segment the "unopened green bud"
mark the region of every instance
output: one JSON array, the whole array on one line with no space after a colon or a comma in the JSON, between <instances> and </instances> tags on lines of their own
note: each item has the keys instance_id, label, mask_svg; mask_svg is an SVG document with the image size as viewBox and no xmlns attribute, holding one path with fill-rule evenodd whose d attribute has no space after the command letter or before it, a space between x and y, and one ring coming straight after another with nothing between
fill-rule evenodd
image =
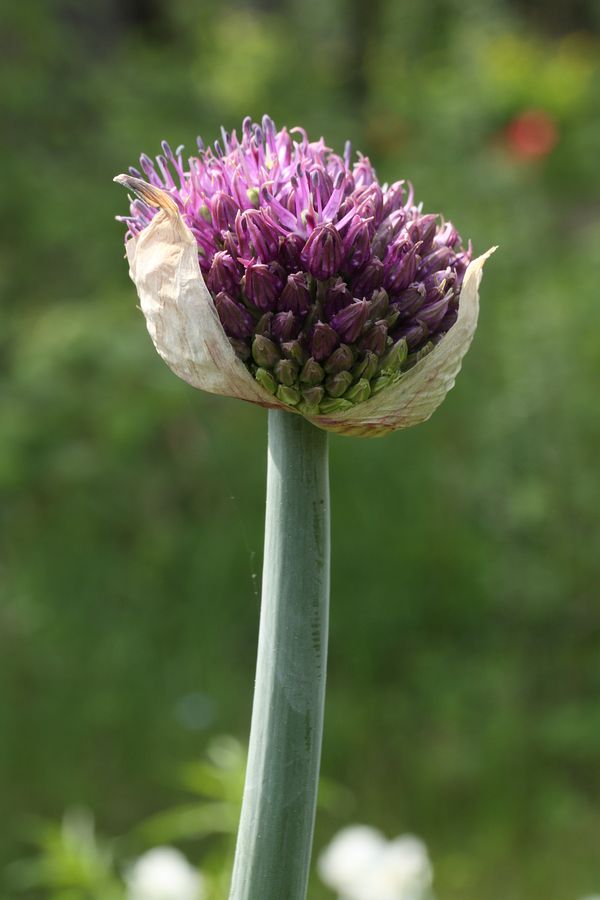
<instances>
[{"instance_id":1,"label":"unopened green bud","mask_svg":"<svg viewBox=\"0 0 600 900\"><path fill-rule=\"evenodd\" d=\"M372 321L376 321L385 317L388 311L389 303L389 298L387 292L382 288L373 292L370 303L369 310L369 317Z\"/></svg>"},{"instance_id":2,"label":"unopened green bud","mask_svg":"<svg viewBox=\"0 0 600 900\"><path fill-rule=\"evenodd\" d=\"M268 336L270 329L271 323L273 316L272 312L265 312L259 319L254 329L255 334L266 336Z\"/></svg>"},{"instance_id":3,"label":"unopened green bud","mask_svg":"<svg viewBox=\"0 0 600 900\"><path fill-rule=\"evenodd\" d=\"M322 414L328 414L342 411L346 411L352 408L354 404L349 400L342 398L327 398L320 404L319 409Z\"/></svg>"},{"instance_id":4,"label":"unopened green bud","mask_svg":"<svg viewBox=\"0 0 600 900\"><path fill-rule=\"evenodd\" d=\"M295 361L288 359L280 360L275 364L274 373L278 381L282 384L290 387L296 383L299 367Z\"/></svg>"},{"instance_id":5,"label":"unopened green bud","mask_svg":"<svg viewBox=\"0 0 600 900\"><path fill-rule=\"evenodd\" d=\"M303 415L307 417L311 417L318 416L320 412L320 409L318 405L312 405L304 402L300 402L296 407Z\"/></svg>"},{"instance_id":6,"label":"unopened green bud","mask_svg":"<svg viewBox=\"0 0 600 900\"><path fill-rule=\"evenodd\" d=\"M306 362L308 358L308 353L306 350L298 340L288 342L284 342L281 346L283 354L286 358L295 360L302 367Z\"/></svg>"},{"instance_id":7,"label":"unopened green bud","mask_svg":"<svg viewBox=\"0 0 600 900\"><path fill-rule=\"evenodd\" d=\"M300 381L308 385L317 385L322 381L325 375L323 367L312 357L307 360L300 373Z\"/></svg>"},{"instance_id":8,"label":"unopened green bud","mask_svg":"<svg viewBox=\"0 0 600 900\"><path fill-rule=\"evenodd\" d=\"M263 386L270 394L275 394L277 389L277 383L272 374L265 369L258 367L254 376L257 382Z\"/></svg>"},{"instance_id":9,"label":"unopened green bud","mask_svg":"<svg viewBox=\"0 0 600 900\"><path fill-rule=\"evenodd\" d=\"M354 353L347 344L341 344L326 360L323 364L326 374L335 374L348 369L353 365L354 359Z\"/></svg>"},{"instance_id":10,"label":"unopened green bud","mask_svg":"<svg viewBox=\"0 0 600 900\"><path fill-rule=\"evenodd\" d=\"M295 388L283 385L279 385L277 389L276 395L279 400L288 405L295 406L300 402L301 398L299 390Z\"/></svg>"},{"instance_id":11,"label":"unopened green bud","mask_svg":"<svg viewBox=\"0 0 600 900\"><path fill-rule=\"evenodd\" d=\"M397 322L400 316L400 312L398 308L394 306L392 306L385 317L385 320L388 326L388 329L392 329Z\"/></svg>"},{"instance_id":12,"label":"unopened green bud","mask_svg":"<svg viewBox=\"0 0 600 900\"><path fill-rule=\"evenodd\" d=\"M341 397L352 384L352 376L350 372L344 371L328 377L325 382L325 386L328 394L330 397L337 398Z\"/></svg>"},{"instance_id":13,"label":"unopened green bud","mask_svg":"<svg viewBox=\"0 0 600 900\"><path fill-rule=\"evenodd\" d=\"M405 364L404 368L409 369L430 353L434 348L434 343L430 341L421 348L421 349L408 355Z\"/></svg>"},{"instance_id":14,"label":"unopened green bud","mask_svg":"<svg viewBox=\"0 0 600 900\"><path fill-rule=\"evenodd\" d=\"M251 187L245 192L250 202L254 207L258 207L259 203L259 192L257 188Z\"/></svg>"},{"instance_id":15,"label":"unopened green bud","mask_svg":"<svg viewBox=\"0 0 600 900\"><path fill-rule=\"evenodd\" d=\"M266 368L272 368L279 359L279 353L276 345L269 339L262 335L256 335L253 341L252 348L252 355L255 362L260 366Z\"/></svg>"},{"instance_id":16,"label":"unopened green bud","mask_svg":"<svg viewBox=\"0 0 600 900\"><path fill-rule=\"evenodd\" d=\"M374 395L378 393L383 389L389 385L391 381L391 376L387 375L381 375L370 382L371 394Z\"/></svg>"},{"instance_id":17,"label":"unopened green bud","mask_svg":"<svg viewBox=\"0 0 600 900\"><path fill-rule=\"evenodd\" d=\"M198 210L200 214L205 220L206 222L211 223L212 221L212 216L211 212L209 208L205 203Z\"/></svg>"},{"instance_id":18,"label":"unopened green bud","mask_svg":"<svg viewBox=\"0 0 600 900\"><path fill-rule=\"evenodd\" d=\"M369 398L371 394L371 389L369 381L362 377L358 382L354 384L348 389L344 395L345 398L355 403L361 402Z\"/></svg>"},{"instance_id":19,"label":"unopened green bud","mask_svg":"<svg viewBox=\"0 0 600 900\"><path fill-rule=\"evenodd\" d=\"M369 380L375 375L379 367L379 358L374 352L367 350L363 357L352 369L352 374L355 379L362 378Z\"/></svg>"},{"instance_id":20,"label":"unopened green bud","mask_svg":"<svg viewBox=\"0 0 600 900\"><path fill-rule=\"evenodd\" d=\"M399 371L401 367L406 360L408 355L408 346L406 340L402 338L394 344L381 360L380 371L383 374L394 374Z\"/></svg>"},{"instance_id":21,"label":"unopened green bud","mask_svg":"<svg viewBox=\"0 0 600 900\"><path fill-rule=\"evenodd\" d=\"M324 399L325 393L324 388L320 386L316 386L314 387L306 388L301 390L302 397L305 402L310 405L314 405L318 406L320 402Z\"/></svg>"}]
</instances>

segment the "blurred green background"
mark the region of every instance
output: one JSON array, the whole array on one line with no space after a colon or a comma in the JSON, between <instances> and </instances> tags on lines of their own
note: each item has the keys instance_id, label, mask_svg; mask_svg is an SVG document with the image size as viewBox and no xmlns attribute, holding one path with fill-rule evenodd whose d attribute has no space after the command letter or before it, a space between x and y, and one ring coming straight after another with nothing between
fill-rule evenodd
<instances>
[{"instance_id":1,"label":"blurred green background","mask_svg":"<svg viewBox=\"0 0 600 900\"><path fill-rule=\"evenodd\" d=\"M349 821L370 822L392 835L410 829L431 848L439 900L564 900L600 890L600 729L599 488L600 9L594 0L571 3L494 0L260 0L221 4L183 0L2 1L1 101L3 123L0 370L0 859L2 866L26 855L31 815L57 821L67 807L88 806L103 834L126 834L145 817L185 800L178 772L202 756L211 736L226 733L247 740L255 656L264 505L266 417L260 408L195 392L168 372L151 347L123 258L123 228L112 218L126 209L126 195L110 179L166 138L193 151L195 140L269 111L279 126L301 124L339 151L347 137L373 160L382 181L410 177L427 211L444 211L479 251L500 244L483 280L481 323L456 388L429 424L379 440L332 438L333 578L329 685L323 773L345 789L318 817L317 848ZM198 862L207 848L198 838L180 845ZM7 879L2 900L18 895ZM97 897L81 889L59 897ZM315 881L312 897L330 897Z\"/></svg>"}]
</instances>

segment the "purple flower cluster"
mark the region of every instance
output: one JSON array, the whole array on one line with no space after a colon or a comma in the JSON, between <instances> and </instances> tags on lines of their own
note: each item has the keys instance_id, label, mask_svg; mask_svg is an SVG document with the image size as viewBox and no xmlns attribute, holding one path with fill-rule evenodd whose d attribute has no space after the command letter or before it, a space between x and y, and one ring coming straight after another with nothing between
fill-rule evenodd
<instances>
[{"instance_id":1,"label":"purple flower cluster","mask_svg":"<svg viewBox=\"0 0 600 900\"><path fill-rule=\"evenodd\" d=\"M452 224L425 214L414 203L412 187L403 181L381 186L368 159L360 154L353 164L348 143L343 158L332 152L322 141L310 142L303 128L276 130L271 118L263 117L262 126L245 119L241 137L223 132L222 142L206 149L199 140L199 155L184 162L181 149L174 153L166 142L155 163L143 154L140 168L129 172L170 193L197 242L200 267L225 331L236 352L259 382L284 402L299 407L306 415L345 409L379 391L433 347L456 322L461 284L471 256ZM132 237L147 226L157 211L136 198L124 220Z\"/></svg>"}]
</instances>

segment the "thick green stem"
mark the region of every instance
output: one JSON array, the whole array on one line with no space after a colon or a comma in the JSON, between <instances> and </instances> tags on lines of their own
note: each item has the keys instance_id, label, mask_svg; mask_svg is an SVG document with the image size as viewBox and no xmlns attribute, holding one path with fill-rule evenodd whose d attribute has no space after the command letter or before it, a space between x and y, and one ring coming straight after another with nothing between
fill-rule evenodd
<instances>
[{"instance_id":1,"label":"thick green stem","mask_svg":"<svg viewBox=\"0 0 600 900\"><path fill-rule=\"evenodd\" d=\"M269 411L268 471L264 562L258 656L247 773L235 859L230 900L305 900L314 824L322 736L328 625L329 568L329 499L327 434L296 415L280 411Z\"/></svg>"}]
</instances>

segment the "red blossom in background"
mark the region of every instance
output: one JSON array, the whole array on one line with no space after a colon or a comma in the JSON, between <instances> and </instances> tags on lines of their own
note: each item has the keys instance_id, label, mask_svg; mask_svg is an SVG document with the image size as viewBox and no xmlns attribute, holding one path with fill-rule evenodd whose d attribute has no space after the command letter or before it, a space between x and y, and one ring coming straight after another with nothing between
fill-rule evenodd
<instances>
[{"instance_id":1,"label":"red blossom in background","mask_svg":"<svg viewBox=\"0 0 600 900\"><path fill-rule=\"evenodd\" d=\"M528 109L516 116L506 127L504 135L506 145L511 155L522 161L539 160L548 156L555 146L559 137L556 122L546 111L537 109Z\"/></svg>"}]
</instances>

